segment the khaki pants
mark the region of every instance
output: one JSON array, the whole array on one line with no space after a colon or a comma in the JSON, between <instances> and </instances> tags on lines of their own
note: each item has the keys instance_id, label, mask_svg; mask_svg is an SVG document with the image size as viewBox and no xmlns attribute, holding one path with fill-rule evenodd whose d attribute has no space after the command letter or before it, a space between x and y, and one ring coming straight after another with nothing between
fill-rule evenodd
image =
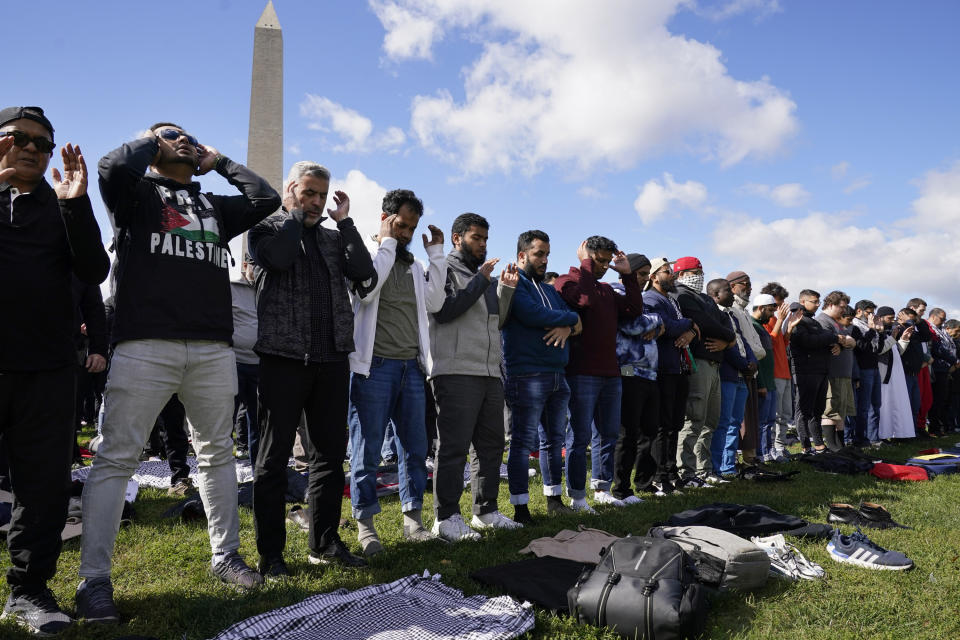
<instances>
[{"instance_id":1,"label":"khaki pants","mask_svg":"<svg viewBox=\"0 0 960 640\"><path fill-rule=\"evenodd\" d=\"M681 477L695 475L705 476L713 472L711 457L711 440L719 420L721 393L719 373L719 363L709 360L695 358L696 370L690 377L690 388L687 400L684 424L678 436L677 457L678 472Z\"/></svg>"}]
</instances>

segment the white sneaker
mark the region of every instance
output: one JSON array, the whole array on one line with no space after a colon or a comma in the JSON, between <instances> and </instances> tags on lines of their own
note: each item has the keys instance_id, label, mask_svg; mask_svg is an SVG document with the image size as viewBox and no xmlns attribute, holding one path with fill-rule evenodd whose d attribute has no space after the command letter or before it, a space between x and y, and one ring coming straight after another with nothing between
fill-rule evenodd
<instances>
[{"instance_id":1,"label":"white sneaker","mask_svg":"<svg viewBox=\"0 0 960 640\"><path fill-rule=\"evenodd\" d=\"M794 581L801 580L815 580L822 579L825 574L824 570L817 564L810 561L794 546L786 542L782 534L776 534L768 537L751 537L751 541L765 551L770 558L771 562L769 573L774 576Z\"/></svg>"},{"instance_id":2,"label":"white sneaker","mask_svg":"<svg viewBox=\"0 0 960 640\"><path fill-rule=\"evenodd\" d=\"M570 507L574 511L588 515L596 515L597 512L587 503L585 498L572 499Z\"/></svg>"},{"instance_id":3,"label":"white sneaker","mask_svg":"<svg viewBox=\"0 0 960 640\"><path fill-rule=\"evenodd\" d=\"M624 502L616 498L610 493L606 491L594 491L594 503L600 505L610 505L616 507L622 507L626 506Z\"/></svg>"},{"instance_id":4,"label":"white sneaker","mask_svg":"<svg viewBox=\"0 0 960 640\"><path fill-rule=\"evenodd\" d=\"M435 520L431 530L433 534L445 540L452 542L456 542L464 540L478 540L482 537L464 522L460 514L454 514L448 518L441 520Z\"/></svg>"},{"instance_id":5,"label":"white sneaker","mask_svg":"<svg viewBox=\"0 0 960 640\"><path fill-rule=\"evenodd\" d=\"M514 529L523 528L522 524L507 517L498 511L494 511L489 513L480 515L474 515L471 521L470 525L477 529Z\"/></svg>"},{"instance_id":6,"label":"white sneaker","mask_svg":"<svg viewBox=\"0 0 960 640\"><path fill-rule=\"evenodd\" d=\"M730 481L716 474L707 474L702 480L711 485L715 485L726 484L730 482Z\"/></svg>"},{"instance_id":7,"label":"white sneaker","mask_svg":"<svg viewBox=\"0 0 960 640\"><path fill-rule=\"evenodd\" d=\"M639 504L643 503L643 499L642 499L635 495L631 494L620 501L625 505L630 505Z\"/></svg>"}]
</instances>

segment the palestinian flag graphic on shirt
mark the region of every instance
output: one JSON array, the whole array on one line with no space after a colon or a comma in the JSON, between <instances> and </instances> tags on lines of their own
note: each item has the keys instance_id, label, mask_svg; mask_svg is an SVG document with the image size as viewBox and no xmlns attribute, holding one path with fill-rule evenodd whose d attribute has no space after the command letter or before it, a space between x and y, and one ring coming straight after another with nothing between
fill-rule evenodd
<instances>
[{"instance_id":1,"label":"palestinian flag graphic on shirt","mask_svg":"<svg viewBox=\"0 0 960 640\"><path fill-rule=\"evenodd\" d=\"M160 187L164 202L161 212L161 231L180 236L195 242L206 242L219 243L219 227L213 208L202 194L194 196L185 190L179 190L175 192Z\"/></svg>"}]
</instances>

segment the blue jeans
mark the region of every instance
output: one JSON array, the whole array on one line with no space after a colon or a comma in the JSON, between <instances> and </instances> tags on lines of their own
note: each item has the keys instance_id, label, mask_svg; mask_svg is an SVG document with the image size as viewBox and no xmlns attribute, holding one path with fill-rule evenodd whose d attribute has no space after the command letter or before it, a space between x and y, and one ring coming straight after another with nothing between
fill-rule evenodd
<instances>
[{"instance_id":1,"label":"blue jeans","mask_svg":"<svg viewBox=\"0 0 960 640\"><path fill-rule=\"evenodd\" d=\"M385 460L397 458L397 441L395 429L392 422L388 422L385 432L384 440L381 449L381 458Z\"/></svg>"},{"instance_id":2,"label":"blue jeans","mask_svg":"<svg viewBox=\"0 0 960 640\"><path fill-rule=\"evenodd\" d=\"M874 443L880 441L879 430L879 412L881 404L881 397L882 383L878 369L860 369L860 385L856 392L856 430L852 438L855 443L865 440Z\"/></svg>"},{"instance_id":3,"label":"blue jeans","mask_svg":"<svg viewBox=\"0 0 960 640\"><path fill-rule=\"evenodd\" d=\"M711 446L711 458L715 473L719 475L728 475L736 472L736 452L738 447L740 434L740 425L743 420L747 396L747 385L740 379L738 382L721 381L721 410L717 429L713 435Z\"/></svg>"},{"instance_id":4,"label":"blue jeans","mask_svg":"<svg viewBox=\"0 0 960 640\"><path fill-rule=\"evenodd\" d=\"M758 420L759 424L758 429L758 436L757 451L760 458L773 452L778 403L779 398L775 387L772 389L768 389L765 396L760 403Z\"/></svg>"},{"instance_id":5,"label":"blue jeans","mask_svg":"<svg viewBox=\"0 0 960 640\"><path fill-rule=\"evenodd\" d=\"M567 380L571 393L570 404L571 428L567 438L567 449L566 468L568 493L571 498L584 498L586 494L586 446L592 435L591 465L592 469L592 488L601 491L609 491L614 477L614 454L620 427L621 409L621 378L579 375L568 375Z\"/></svg>"},{"instance_id":6,"label":"blue jeans","mask_svg":"<svg viewBox=\"0 0 960 640\"><path fill-rule=\"evenodd\" d=\"M424 376L416 359L396 360L373 356L368 377L354 373L351 378L349 418L351 478L351 499L353 516L358 520L371 517L381 511L376 490L376 475L387 423L392 419L396 432L397 442L399 485L401 508L404 512L421 509L426 480L425 460L427 447L425 420Z\"/></svg>"},{"instance_id":7,"label":"blue jeans","mask_svg":"<svg viewBox=\"0 0 960 640\"><path fill-rule=\"evenodd\" d=\"M554 373L539 373L507 377L505 388L505 399L511 410L511 438L507 463L509 492L511 504L525 504L529 503L528 484L529 454L539 448L540 454L539 460L543 482L544 495L560 496L563 466L562 449L564 445L570 389L562 372Z\"/></svg>"}]
</instances>

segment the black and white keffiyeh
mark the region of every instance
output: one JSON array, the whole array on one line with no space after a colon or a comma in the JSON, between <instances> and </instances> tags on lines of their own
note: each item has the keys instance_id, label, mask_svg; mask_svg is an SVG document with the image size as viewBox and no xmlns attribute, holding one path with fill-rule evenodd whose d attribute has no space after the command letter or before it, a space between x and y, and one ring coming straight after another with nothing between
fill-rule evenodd
<instances>
[{"instance_id":1,"label":"black and white keffiyeh","mask_svg":"<svg viewBox=\"0 0 960 640\"><path fill-rule=\"evenodd\" d=\"M534 627L534 614L530 605L521 605L509 596L490 598L479 596L464 597L463 593L440 582L440 575L430 576L427 572L423 577L412 575L390 583L373 585L353 591L342 589L309 597L297 604L267 612L236 623L216 636L213 640L312 640L329 639L356 640L365 639L388 640L504 640L522 635Z\"/></svg>"}]
</instances>

